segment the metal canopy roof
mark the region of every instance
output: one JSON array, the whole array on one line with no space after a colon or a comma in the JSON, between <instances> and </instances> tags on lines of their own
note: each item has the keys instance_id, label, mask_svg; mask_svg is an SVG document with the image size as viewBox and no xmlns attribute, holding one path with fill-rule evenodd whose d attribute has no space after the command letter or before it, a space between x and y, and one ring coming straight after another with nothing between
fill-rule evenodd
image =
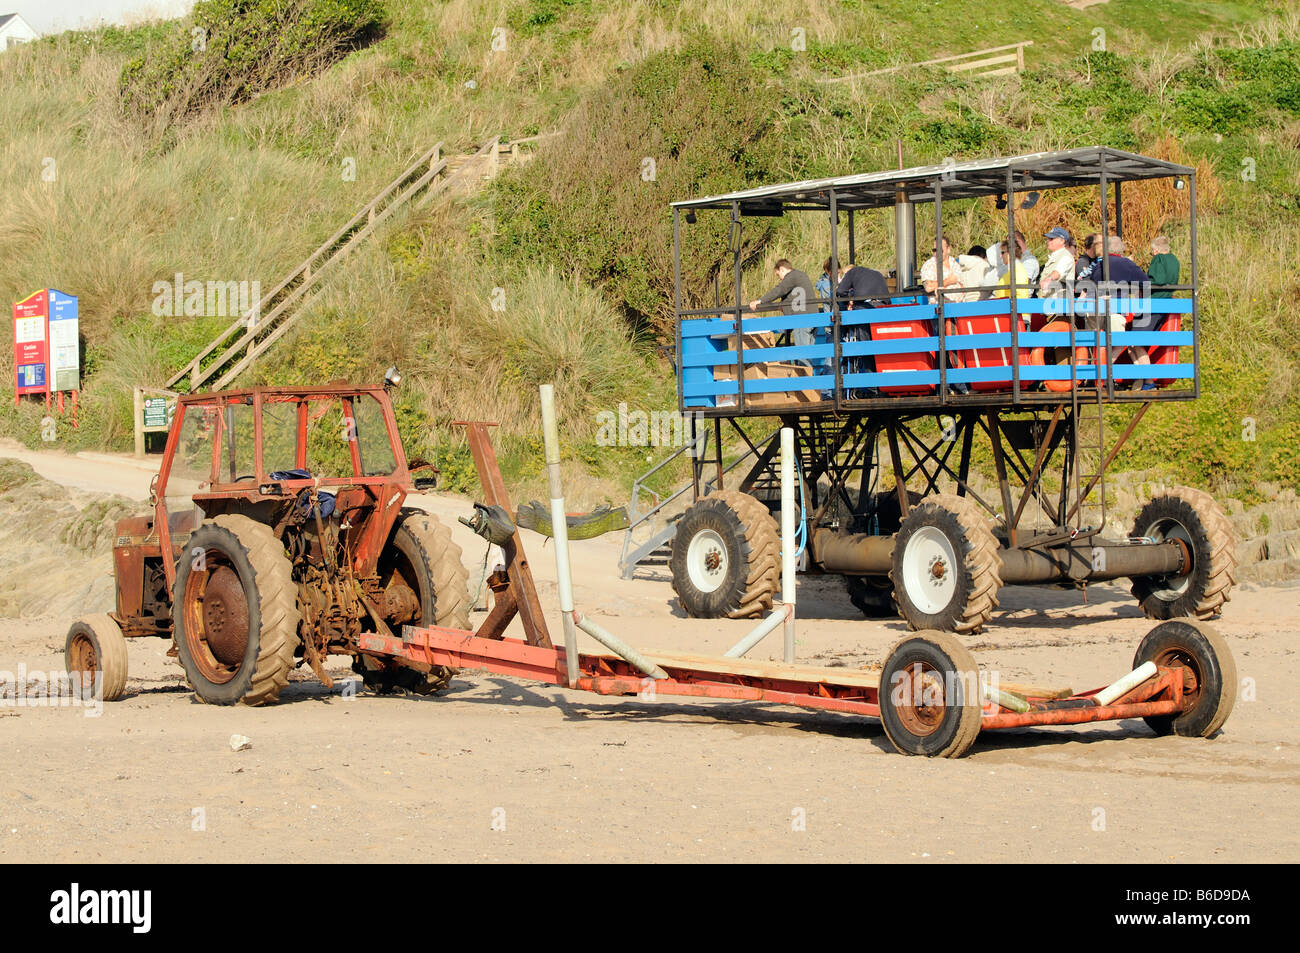
<instances>
[{"instance_id":1,"label":"metal canopy roof","mask_svg":"<svg viewBox=\"0 0 1300 953\"><path fill-rule=\"evenodd\" d=\"M1076 149L929 166L775 185L671 203L675 209L730 208L733 202L739 203L742 214L778 214L787 209L827 209L833 189L838 209L865 209L893 206L901 189L912 202L934 201L936 183L944 200L1005 194L1008 170L1013 174L1013 191L1041 190L1098 184L1103 170L1109 182L1191 175L1194 169L1162 160L1105 147L1094 146Z\"/></svg>"}]
</instances>

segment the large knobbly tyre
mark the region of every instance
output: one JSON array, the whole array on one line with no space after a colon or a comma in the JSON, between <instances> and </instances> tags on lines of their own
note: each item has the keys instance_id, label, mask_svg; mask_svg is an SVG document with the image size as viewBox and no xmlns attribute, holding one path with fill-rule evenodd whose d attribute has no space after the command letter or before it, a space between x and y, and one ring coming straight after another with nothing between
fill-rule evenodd
<instances>
[{"instance_id":1,"label":"large knobbly tyre","mask_svg":"<svg viewBox=\"0 0 1300 953\"><path fill-rule=\"evenodd\" d=\"M991 619L1001 585L1001 559L996 538L978 505L968 498L947 494L933 494L911 509L895 539L891 577L899 611L913 630L932 629L969 634L977 633Z\"/></svg>"},{"instance_id":2,"label":"large knobbly tyre","mask_svg":"<svg viewBox=\"0 0 1300 953\"><path fill-rule=\"evenodd\" d=\"M850 602L867 618L893 618L899 615L890 580L876 577L845 575L844 578Z\"/></svg>"},{"instance_id":3,"label":"large knobbly tyre","mask_svg":"<svg viewBox=\"0 0 1300 953\"><path fill-rule=\"evenodd\" d=\"M431 625L466 630L470 629L469 615L468 572L462 561L462 549L452 541L450 530L434 516L415 510L404 510L380 562L380 574L386 585L403 584L416 594L419 609L414 618L404 618L400 623L418 626ZM422 695L432 694L446 687L456 672L448 667L436 667L428 673L366 657L353 666L362 676L365 687L382 694L403 690Z\"/></svg>"},{"instance_id":4,"label":"large knobbly tyre","mask_svg":"<svg viewBox=\"0 0 1300 953\"><path fill-rule=\"evenodd\" d=\"M65 664L67 672L80 680L77 686L83 699L90 699L96 691L96 677L104 701L120 700L124 692L128 669L126 640L117 622L108 615L100 613L79 618L70 628L65 645Z\"/></svg>"},{"instance_id":5,"label":"large knobbly tyre","mask_svg":"<svg viewBox=\"0 0 1300 953\"><path fill-rule=\"evenodd\" d=\"M685 612L696 618L748 618L771 611L780 575L780 544L778 524L766 506L752 496L732 489L714 492L691 506L680 518L673 541L670 562L673 587Z\"/></svg>"},{"instance_id":6,"label":"large knobbly tyre","mask_svg":"<svg viewBox=\"0 0 1300 953\"><path fill-rule=\"evenodd\" d=\"M1189 618L1162 622L1144 637L1135 654L1133 664L1135 669L1149 660L1164 668L1188 667L1195 676L1195 687L1190 690L1189 708L1177 715L1150 716L1143 718L1157 735L1174 734L1185 737L1211 737L1220 729L1232 711L1236 699L1237 677L1235 662L1222 636L1205 622Z\"/></svg>"},{"instance_id":7,"label":"large knobbly tyre","mask_svg":"<svg viewBox=\"0 0 1300 953\"><path fill-rule=\"evenodd\" d=\"M1145 616L1158 620L1188 617L1211 619L1219 615L1236 581L1236 539L1233 527L1224 511L1207 492L1184 487L1175 487L1170 491L1149 501L1135 517L1132 537L1151 537L1156 540L1179 539L1187 545L1192 557L1192 567L1185 575L1132 577L1132 594L1138 599Z\"/></svg>"},{"instance_id":8,"label":"large knobbly tyre","mask_svg":"<svg viewBox=\"0 0 1300 953\"><path fill-rule=\"evenodd\" d=\"M178 565L173 597L175 639L181 664L196 695L204 702L225 705L240 703L255 705L277 701L294 666L301 618L289 557L270 527L241 515L222 515L204 523L194 532Z\"/></svg>"},{"instance_id":9,"label":"large knobbly tyre","mask_svg":"<svg viewBox=\"0 0 1300 953\"><path fill-rule=\"evenodd\" d=\"M878 694L882 725L886 735L897 750L906 754L954 758L962 756L973 744L980 730L982 703L978 669L971 654L953 634L937 631L922 631L902 639L890 651L882 671Z\"/></svg>"}]
</instances>

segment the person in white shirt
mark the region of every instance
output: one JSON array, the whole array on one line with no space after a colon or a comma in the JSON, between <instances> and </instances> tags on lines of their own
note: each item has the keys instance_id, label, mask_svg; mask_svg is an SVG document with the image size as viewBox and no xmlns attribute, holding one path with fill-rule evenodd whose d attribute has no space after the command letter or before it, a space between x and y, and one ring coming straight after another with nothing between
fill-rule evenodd
<instances>
[{"instance_id":1,"label":"person in white shirt","mask_svg":"<svg viewBox=\"0 0 1300 953\"><path fill-rule=\"evenodd\" d=\"M959 288L963 286L963 271L957 259L952 255L948 239L945 236L942 240L943 264L943 274L942 287L947 288ZM920 277L923 288L930 297L931 304L939 301L938 287L939 289L937 254L938 246L934 246L936 253L924 262L920 271ZM944 295L945 300L950 302L964 300L964 295L950 294Z\"/></svg>"},{"instance_id":2,"label":"person in white shirt","mask_svg":"<svg viewBox=\"0 0 1300 953\"><path fill-rule=\"evenodd\" d=\"M1042 292L1057 291L1061 289L1065 281L1074 279L1074 258L1068 249L1070 238L1069 231L1060 227L1054 227L1045 236L1049 253L1048 261L1042 268L1039 279L1039 287Z\"/></svg>"}]
</instances>

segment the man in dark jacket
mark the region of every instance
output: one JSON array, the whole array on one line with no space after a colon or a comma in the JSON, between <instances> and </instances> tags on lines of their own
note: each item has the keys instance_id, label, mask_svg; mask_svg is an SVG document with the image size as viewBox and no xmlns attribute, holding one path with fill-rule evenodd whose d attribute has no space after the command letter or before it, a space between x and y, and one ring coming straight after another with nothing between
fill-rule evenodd
<instances>
[{"instance_id":1,"label":"man in dark jacket","mask_svg":"<svg viewBox=\"0 0 1300 953\"><path fill-rule=\"evenodd\" d=\"M835 294L841 299L851 299L847 305L841 306L844 311L887 303L890 293L885 276L877 270L855 265L846 270L840 269L840 280Z\"/></svg>"},{"instance_id":2,"label":"man in dark jacket","mask_svg":"<svg viewBox=\"0 0 1300 953\"><path fill-rule=\"evenodd\" d=\"M777 262L774 269L778 284L763 296L749 303L750 310L755 311L775 303L780 303L782 312L787 315L817 313L816 294L813 284L806 273L793 268L790 262L783 258ZM812 327L794 328L790 335L792 343L797 346L812 346L815 342L815 333ZM810 364L806 359L798 363Z\"/></svg>"},{"instance_id":3,"label":"man in dark jacket","mask_svg":"<svg viewBox=\"0 0 1300 953\"><path fill-rule=\"evenodd\" d=\"M1092 273L1092 280L1098 285L1098 298L1139 299L1149 295L1151 280L1149 275L1130 259L1124 256L1124 242L1119 236L1111 235L1106 240L1106 255L1099 259ZM1110 350L1111 365L1127 351L1133 364L1150 364L1146 349L1134 346L1126 347L1112 346ZM1127 330L1126 314L1110 311L1109 328L1112 334ZM1136 389L1142 388L1146 382L1134 379L1129 385ZM1141 324L1147 324L1148 312Z\"/></svg>"}]
</instances>

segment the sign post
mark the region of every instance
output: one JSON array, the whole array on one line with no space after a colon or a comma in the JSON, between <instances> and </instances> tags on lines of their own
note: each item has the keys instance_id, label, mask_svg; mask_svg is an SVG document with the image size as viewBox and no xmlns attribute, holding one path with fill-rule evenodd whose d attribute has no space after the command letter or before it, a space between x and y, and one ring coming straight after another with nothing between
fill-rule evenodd
<instances>
[{"instance_id":1,"label":"sign post","mask_svg":"<svg viewBox=\"0 0 1300 953\"><path fill-rule=\"evenodd\" d=\"M13 305L15 386L15 406L19 403L20 395L44 393L48 407L50 388L48 360L49 356L48 333L49 291L43 288Z\"/></svg>"},{"instance_id":2,"label":"sign post","mask_svg":"<svg viewBox=\"0 0 1300 953\"><path fill-rule=\"evenodd\" d=\"M63 392L71 392L74 428L80 382L80 359L78 298L54 289L42 289L13 305L14 332L15 406L23 394L44 393L48 409L51 393L57 394L58 411L63 412Z\"/></svg>"}]
</instances>

